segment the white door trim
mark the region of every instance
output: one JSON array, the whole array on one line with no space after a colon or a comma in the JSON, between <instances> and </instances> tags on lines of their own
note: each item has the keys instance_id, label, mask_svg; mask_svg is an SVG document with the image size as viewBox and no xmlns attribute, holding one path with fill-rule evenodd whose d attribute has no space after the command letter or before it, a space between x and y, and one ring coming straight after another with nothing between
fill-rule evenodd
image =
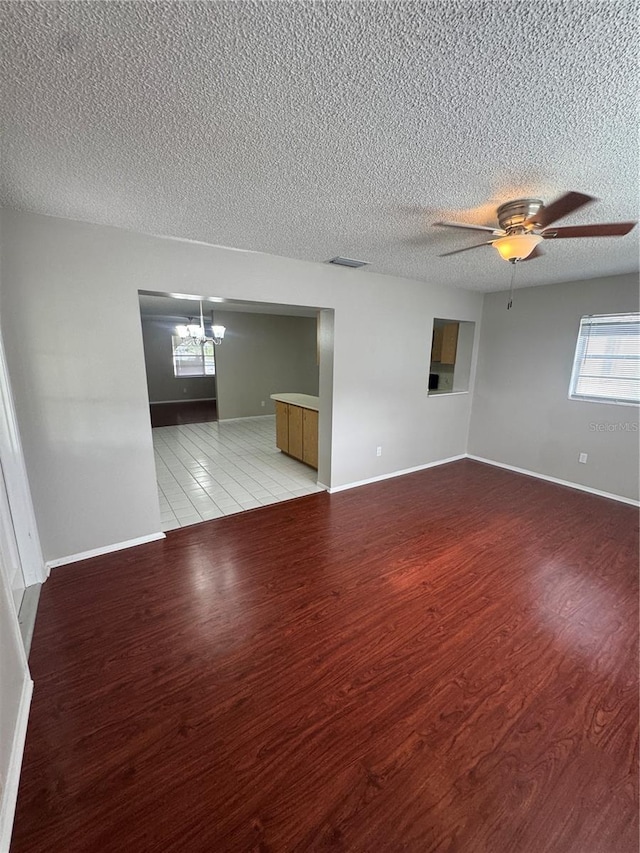
<instances>
[{"instance_id":1,"label":"white door trim","mask_svg":"<svg viewBox=\"0 0 640 853\"><path fill-rule=\"evenodd\" d=\"M11 521L14 529L24 579L25 586L45 582L47 575L39 538L14 405L4 346L0 337L0 452L11 513Z\"/></svg>"},{"instance_id":2,"label":"white door trim","mask_svg":"<svg viewBox=\"0 0 640 853\"><path fill-rule=\"evenodd\" d=\"M0 807L0 853L9 853L20 779L29 714L33 690L33 681L27 676L23 682L19 708L16 725L13 734L13 740L9 767Z\"/></svg>"},{"instance_id":3,"label":"white door trim","mask_svg":"<svg viewBox=\"0 0 640 853\"><path fill-rule=\"evenodd\" d=\"M0 702L4 703L3 714L8 711L1 731L3 760L0 769L0 853L8 853L14 819L27 726L33 688L24 647L11 595L4 560L5 554L0 554L0 624L2 631L0 678L5 678L4 683L0 684Z\"/></svg>"}]
</instances>

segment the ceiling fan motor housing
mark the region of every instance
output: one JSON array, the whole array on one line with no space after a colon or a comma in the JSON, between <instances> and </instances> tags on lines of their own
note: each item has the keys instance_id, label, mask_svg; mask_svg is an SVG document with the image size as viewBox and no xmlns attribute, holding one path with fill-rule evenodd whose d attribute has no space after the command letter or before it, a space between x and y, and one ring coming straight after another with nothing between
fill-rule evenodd
<instances>
[{"instance_id":1,"label":"ceiling fan motor housing","mask_svg":"<svg viewBox=\"0 0 640 853\"><path fill-rule=\"evenodd\" d=\"M498 220L501 228L508 233L514 233L533 230L535 221L534 217L543 206L542 200L533 198L527 198L510 201L500 206L497 211ZM526 227L524 223L533 218L529 223Z\"/></svg>"}]
</instances>

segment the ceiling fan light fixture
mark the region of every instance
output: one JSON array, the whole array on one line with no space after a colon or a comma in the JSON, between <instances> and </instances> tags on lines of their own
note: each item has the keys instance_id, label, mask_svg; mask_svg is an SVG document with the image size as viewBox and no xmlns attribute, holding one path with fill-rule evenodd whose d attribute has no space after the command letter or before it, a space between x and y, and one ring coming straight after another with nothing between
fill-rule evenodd
<instances>
[{"instance_id":1,"label":"ceiling fan light fixture","mask_svg":"<svg viewBox=\"0 0 640 853\"><path fill-rule=\"evenodd\" d=\"M535 248L543 239L542 235L531 233L508 235L492 242L492 244L498 251L502 258L508 261L514 262L528 257Z\"/></svg>"}]
</instances>

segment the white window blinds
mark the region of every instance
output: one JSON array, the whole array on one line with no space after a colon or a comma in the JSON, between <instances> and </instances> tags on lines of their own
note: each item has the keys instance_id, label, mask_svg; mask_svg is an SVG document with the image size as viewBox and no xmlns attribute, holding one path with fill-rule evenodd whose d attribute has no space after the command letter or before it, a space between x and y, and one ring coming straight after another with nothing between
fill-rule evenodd
<instances>
[{"instance_id":1,"label":"white window blinds","mask_svg":"<svg viewBox=\"0 0 640 853\"><path fill-rule=\"evenodd\" d=\"M212 341L208 340L202 343L190 338L183 339L175 334L172 338L174 373L175 378L211 376L215 375L215 366L214 345Z\"/></svg>"},{"instance_id":2,"label":"white window blinds","mask_svg":"<svg viewBox=\"0 0 640 853\"><path fill-rule=\"evenodd\" d=\"M584 316L581 320L572 373L569 394L570 399L606 402L617 404L640 404L640 313L625 314Z\"/></svg>"}]
</instances>

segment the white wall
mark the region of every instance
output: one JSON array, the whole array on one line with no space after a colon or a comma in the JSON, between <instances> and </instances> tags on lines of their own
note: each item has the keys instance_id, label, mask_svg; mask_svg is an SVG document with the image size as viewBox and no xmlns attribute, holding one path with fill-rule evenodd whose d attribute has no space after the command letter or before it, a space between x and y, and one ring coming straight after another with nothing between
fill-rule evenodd
<instances>
[{"instance_id":1,"label":"white wall","mask_svg":"<svg viewBox=\"0 0 640 853\"><path fill-rule=\"evenodd\" d=\"M44 557L51 560L160 532L160 528L135 271L127 268L127 256L117 257L122 245L118 232L70 226L54 219L8 215L2 219L2 310L0 319L29 480ZM146 266L143 255L137 264Z\"/></svg>"},{"instance_id":2,"label":"white wall","mask_svg":"<svg viewBox=\"0 0 640 853\"><path fill-rule=\"evenodd\" d=\"M432 322L435 316L480 322L482 295L444 286L253 253L245 253L42 216L3 211L2 326L31 486L45 557L50 560L154 533L161 529L155 482L137 290L191 293L244 300L334 308L333 404L329 419L321 415L321 437L329 424L332 438L331 454L320 452L328 468L320 480L333 487L417 466L466 452L471 395L427 397ZM326 386L321 362L320 397Z\"/></svg>"},{"instance_id":3,"label":"white wall","mask_svg":"<svg viewBox=\"0 0 640 853\"><path fill-rule=\"evenodd\" d=\"M226 331L223 344L216 347L216 363L218 390L218 417L224 419L271 414L275 413L275 404L270 398L271 393L294 392L318 396L317 327L315 318L232 312L214 312L215 322L225 325Z\"/></svg>"},{"instance_id":4,"label":"white wall","mask_svg":"<svg viewBox=\"0 0 640 853\"><path fill-rule=\"evenodd\" d=\"M506 293L492 293L485 296L479 357L468 452L482 457L631 499L638 500L639 433L638 428L638 408L569 400L568 391L580 319L583 315L639 311L638 277L634 274L516 290L512 310L506 311ZM578 462L579 452L588 452L587 465ZM628 424L628 431L617 424Z\"/></svg>"},{"instance_id":5,"label":"white wall","mask_svg":"<svg viewBox=\"0 0 640 853\"><path fill-rule=\"evenodd\" d=\"M320 358L319 373L319 396L321 403L319 413L318 439L319 461L318 470L324 477L326 472L332 472L333 399L334 349L334 311L330 309L324 309L319 312L318 318L317 337ZM321 485L327 486L319 476L318 481Z\"/></svg>"},{"instance_id":6,"label":"white wall","mask_svg":"<svg viewBox=\"0 0 640 853\"><path fill-rule=\"evenodd\" d=\"M211 376L176 378L174 374L172 339L177 323L185 323L185 318L166 318L142 316L142 328L147 384L150 402L172 402L180 400L214 399L216 395L216 378Z\"/></svg>"}]
</instances>

